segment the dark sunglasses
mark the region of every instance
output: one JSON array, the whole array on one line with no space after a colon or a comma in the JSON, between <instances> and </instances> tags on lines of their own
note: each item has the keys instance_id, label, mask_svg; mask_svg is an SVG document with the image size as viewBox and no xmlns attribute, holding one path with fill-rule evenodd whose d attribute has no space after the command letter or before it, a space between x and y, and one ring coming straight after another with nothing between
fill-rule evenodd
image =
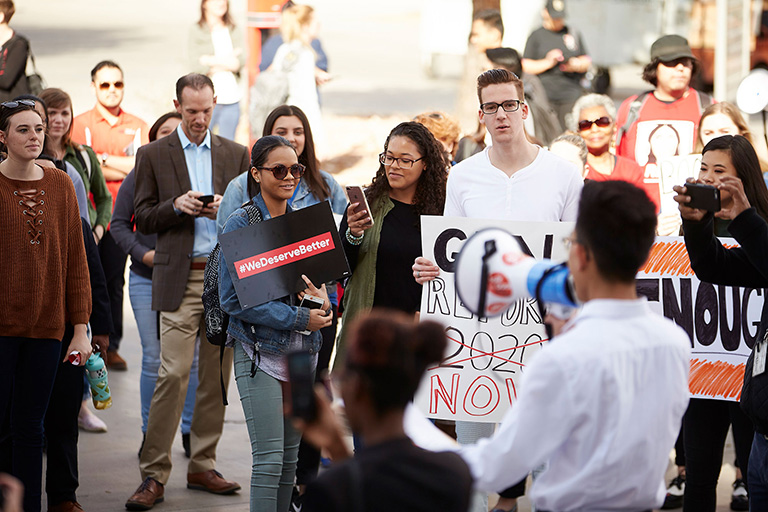
<instances>
[{"instance_id":1,"label":"dark sunglasses","mask_svg":"<svg viewBox=\"0 0 768 512\"><path fill-rule=\"evenodd\" d=\"M610 118L606 116L604 116L594 120L582 120L578 122L578 130L583 131L589 130L592 126L594 124L600 127L605 127L609 126L612 122Z\"/></svg>"},{"instance_id":2,"label":"dark sunglasses","mask_svg":"<svg viewBox=\"0 0 768 512\"><path fill-rule=\"evenodd\" d=\"M35 108L35 102L31 100L22 99L15 101L9 101L1 103L0 106L12 109L17 108L22 105Z\"/></svg>"},{"instance_id":3,"label":"dark sunglasses","mask_svg":"<svg viewBox=\"0 0 768 512\"><path fill-rule=\"evenodd\" d=\"M282 164L278 164L272 167L256 167L261 170L266 170L272 172L274 176L277 180L283 180L287 175L289 171L294 178L301 178L305 171L306 167L299 163L291 165L289 168Z\"/></svg>"},{"instance_id":4,"label":"dark sunglasses","mask_svg":"<svg viewBox=\"0 0 768 512\"><path fill-rule=\"evenodd\" d=\"M119 90L123 89L124 85L124 82L120 81L115 81L117 82L103 82L99 83L99 89L104 90L108 90L113 85L115 89Z\"/></svg>"}]
</instances>

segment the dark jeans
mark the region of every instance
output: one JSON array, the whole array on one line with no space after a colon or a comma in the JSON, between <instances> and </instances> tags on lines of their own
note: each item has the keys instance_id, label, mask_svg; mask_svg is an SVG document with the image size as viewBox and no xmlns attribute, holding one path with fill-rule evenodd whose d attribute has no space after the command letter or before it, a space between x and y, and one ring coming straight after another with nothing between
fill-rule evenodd
<instances>
[{"instance_id":1,"label":"dark jeans","mask_svg":"<svg viewBox=\"0 0 768 512\"><path fill-rule=\"evenodd\" d=\"M60 361L45 419L45 435L47 443L46 492L49 505L54 505L67 501L76 501L76 491L79 485L78 474L78 416L82 401L84 368ZM73 334L73 326L68 326L62 344L59 361L64 358Z\"/></svg>"},{"instance_id":2,"label":"dark jeans","mask_svg":"<svg viewBox=\"0 0 768 512\"><path fill-rule=\"evenodd\" d=\"M26 512L39 512L41 508L41 495L43 440L43 422L53 386L61 351L60 340L11 337L0 337L0 401L0 418L5 418L10 411L11 459L11 473L22 481L25 489L23 507Z\"/></svg>"},{"instance_id":3,"label":"dark jeans","mask_svg":"<svg viewBox=\"0 0 768 512\"><path fill-rule=\"evenodd\" d=\"M523 480L499 493L499 496L505 498L518 498L524 495L526 490L526 479Z\"/></svg>"},{"instance_id":4,"label":"dark jeans","mask_svg":"<svg viewBox=\"0 0 768 512\"><path fill-rule=\"evenodd\" d=\"M750 455L748 473L750 483L749 492L749 510L752 512L760 512L768 510L768 441L762 434L754 433L752 446Z\"/></svg>"},{"instance_id":5,"label":"dark jeans","mask_svg":"<svg viewBox=\"0 0 768 512\"><path fill-rule=\"evenodd\" d=\"M110 342L109 351L118 351L123 331L123 292L125 283L124 276L127 256L117 244L112 236L110 231L106 231L99 244L99 252L105 276L110 303L113 325L113 331L110 335Z\"/></svg>"},{"instance_id":6,"label":"dark jeans","mask_svg":"<svg viewBox=\"0 0 768 512\"><path fill-rule=\"evenodd\" d=\"M716 508L716 488L722 464L723 451L729 426L733 426L736 457L740 464L745 483L749 487L747 472L752 441L753 424L741 410L738 402L692 398L684 418L686 471L686 481L683 512L714 512Z\"/></svg>"},{"instance_id":7,"label":"dark jeans","mask_svg":"<svg viewBox=\"0 0 768 512\"><path fill-rule=\"evenodd\" d=\"M321 453L312 445L306 442L302 438L299 448L296 475L296 481L298 485L305 485L310 483L317 477ZM337 329L337 325L338 311L336 306L332 306L333 314L332 324L325 328L321 329L322 339L322 345L318 355L318 359L317 368L315 372L315 382L320 382L325 372L328 368L335 341Z\"/></svg>"}]
</instances>

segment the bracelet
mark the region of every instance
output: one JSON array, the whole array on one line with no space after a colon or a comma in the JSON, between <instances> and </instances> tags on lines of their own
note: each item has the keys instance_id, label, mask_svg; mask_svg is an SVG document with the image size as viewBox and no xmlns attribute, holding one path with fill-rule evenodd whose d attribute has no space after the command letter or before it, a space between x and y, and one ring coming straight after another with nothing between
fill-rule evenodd
<instances>
[{"instance_id":1,"label":"bracelet","mask_svg":"<svg viewBox=\"0 0 768 512\"><path fill-rule=\"evenodd\" d=\"M356 246L361 244L363 240L364 236L364 231L360 236L356 236L352 234L350 228L348 227L345 235L346 239L351 245L355 245Z\"/></svg>"}]
</instances>

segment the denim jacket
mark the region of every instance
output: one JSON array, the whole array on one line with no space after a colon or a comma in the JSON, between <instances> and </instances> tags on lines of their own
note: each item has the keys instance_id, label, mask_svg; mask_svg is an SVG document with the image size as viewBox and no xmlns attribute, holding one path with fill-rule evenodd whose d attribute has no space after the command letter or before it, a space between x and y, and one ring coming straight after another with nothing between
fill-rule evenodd
<instances>
[{"instance_id":1,"label":"denim jacket","mask_svg":"<svg viewBox=\"0 0 768 512\"><path fill-rule=\"evenodd\" d=\"M292 305L292 295L291 295L243 310L238 300L223 252L222 251L219 269L219 292L221 307L230 317L227 333L238 341L254 345L257 351L278 355L284 354L289 346L292 331L306 330L310 318L309 309ZM244 209L238 208L227 219L223 232L227 233L248 226L248 217ZM305 345L314 355L319 349L323 340L320 332L316 331L305 337ZM260 194L253 198L254 203L262 213L263 220L269 220L270 214ZM287 213L293 210L288 206Z\"/></svg>"}]
</instances>

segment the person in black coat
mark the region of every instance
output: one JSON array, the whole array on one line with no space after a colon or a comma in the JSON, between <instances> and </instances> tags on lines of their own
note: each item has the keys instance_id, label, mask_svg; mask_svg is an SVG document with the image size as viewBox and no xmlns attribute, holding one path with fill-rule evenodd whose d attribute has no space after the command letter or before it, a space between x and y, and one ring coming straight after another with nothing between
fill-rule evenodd
<instances>
[{"instance_id":1,"label":"person in black coat","mask_svg":"<svg viewBox=\"0 0 768 512\"><path fill-rule=\"evenodd\" d=\"M682 218L686 246L694 272L700 280L713 284L753 288L768 288L768 192L763 182L757 155L748 140L740 135L714 138L702 151L702 168L699 181L717 187L720 191L722 209L715 213L689 207L690 197L685 186L674 187ZM715 489L722 459L722 448L728 428L727 413L724 421L713 413L715 406L733 408L728 402L692 399L685 421L685 440L687 479L683 509L700 511L715 510ZM768 432L768 376L764 371L753 374L755 354L765 350L768 324L768 302L764 302L760 324L752 354L747 361L740 407L756 428L750 451L737 447L737 456L749 490L750 510L768 510L768 440L764 437ZM691 459L698 452L712 459L702 474L692 474ZM714 235L726 229L741 245L727 250ZM709 417L691 413L700 403L708 402ZM731 410L730 416L733 420L740 412ZM731 221L725 227L723 221ZM692 445L697 438L700 442Z\"/></svg>"}]
</instances>

